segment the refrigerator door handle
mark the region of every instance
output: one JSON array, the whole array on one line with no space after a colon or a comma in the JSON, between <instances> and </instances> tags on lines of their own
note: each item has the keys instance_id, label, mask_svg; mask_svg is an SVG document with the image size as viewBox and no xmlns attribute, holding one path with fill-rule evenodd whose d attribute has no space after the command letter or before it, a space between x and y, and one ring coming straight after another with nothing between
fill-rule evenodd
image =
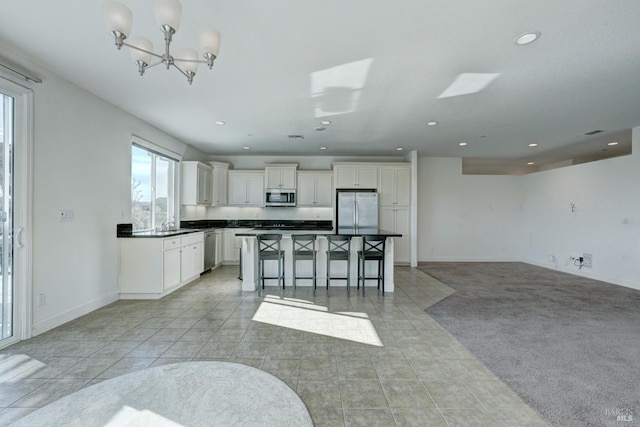
<instances>
[{"instance_id":1,"label":"refrigerator door handle","mask_svg":"<svg viewBox=\"0 0 640 427\"><path fill-rule=\"evenodd\" d=\"M354 226L357 227L358 227L358 220L359 222L358 213L358 204L357 199L354 203Z\"/></svg>"}]
</instances>

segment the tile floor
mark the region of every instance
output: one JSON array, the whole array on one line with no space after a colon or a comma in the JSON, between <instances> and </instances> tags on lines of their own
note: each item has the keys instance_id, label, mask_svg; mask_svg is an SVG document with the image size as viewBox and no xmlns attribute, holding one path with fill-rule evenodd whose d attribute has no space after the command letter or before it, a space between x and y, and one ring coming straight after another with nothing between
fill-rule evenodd
<instances>
[{"instance_id":1,"label":"tile floor","mask_svg":"<svg viewBox=\"0 0 640 427\"><path fill-rule=\"evenodd\" d=\"M423 311L453 291L419 270L406 267L395 268L396 292L383 297L373 290L363 297L354 290L348 298L345 288L318 289L315 296L308 286L282 291L271 287L262 295L241 292L236 267L223 267L204 275L197 281L160 300L150 301L119 301L39 336L0 351L0 425L5 425L59 398L89 385L130 372L167 363L196 360L217 360L243 363L276 375L297 392L306 404L317 427L324 426L547 426L545 422Z\"/></svg>"}]
</instances>

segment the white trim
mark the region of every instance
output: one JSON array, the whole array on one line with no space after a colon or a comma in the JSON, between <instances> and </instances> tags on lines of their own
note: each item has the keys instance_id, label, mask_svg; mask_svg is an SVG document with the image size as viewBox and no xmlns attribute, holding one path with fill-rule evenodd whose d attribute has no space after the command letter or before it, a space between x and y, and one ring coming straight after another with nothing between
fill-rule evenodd
<instances>
[{"instance_id":1,"label":"white trim","mask_svg":"<svg viewBox=\"0 0 640 427\"><path fill-rule=\"evenodd\" d=\"M418 237L418 152L414 150L409 153L411 164L411 201L410 212L411 216L410 221L410 267L417 267L418 265L417 255L418 251L417 247Z\"/></svg>"},{"instance_id":2,"label":"white trim","mask_svg":"<svg viewBox=\"0 0 640 427\"><path fill-rule=\"evenodd\" d=\"M59 314L52 317L36 323L33 326L33 335L36 336L66 323L119 300L120 298L119 293L115 292L110 295L96 299L87 303Z\"/></svg>"},{"instance_id":3,"label":"white trim","mask_svg":"<svg viewBox=\"0 0 640 427\"><path fill-rule=\"evenodd\" d=\"M151 142L139 137L133 134L131 138L132 143L133 143L147 149L155 152L159 154L170 158L179 162L182 161L182 155L155 144Z\"/></svg>"},{"instance_id":4,"label":"white trim","mask_svg":"<svg viewBox=\"0 0 640 427\"><path fill-rule=\"evenodd\" d=\"M427 259L419 261L421 262L522 262L522 260L518 258L508 257L484 257L480 256L476 257L469 257L447 256L438 256L436 257L427 257Z\"/></svg>"},{"instance_id":5,"label":"white trim","mask_svg":"<svg viewBox=\"0 0 640 427\"><path fill-rule=\"evenodd\" d=\"M623 278L595 273L587 269L576 269L571 266L556 265L552 263L542 263L529 259L522 259L521 262L569 274L583 277L625 287L633 289L640 290L640 282L634 282Z\"/></svg>"},{"instance_id":6,"label":"white trim","mask_svg":"<svg viewBox=\"0 0 640 427\"><path fill-rule=\"evenodd\" d=\"M15 340L24 340L31 337L31 327L33 319L32 308L32 285L33 217L33 137L34 95L31 89L23 85L4 78L0 78L0 85L3 93L13 97L15 101L14 146L14 185L13 192L22 196L14 197L13 216L13 230L24 229L21 236L22 248L13 245L14 255L13 276L14 286L14 299L13 303L15 308L13 333ZM14 342L14 339L8 339L7 342Z\"/></svg>"}]
</instances>

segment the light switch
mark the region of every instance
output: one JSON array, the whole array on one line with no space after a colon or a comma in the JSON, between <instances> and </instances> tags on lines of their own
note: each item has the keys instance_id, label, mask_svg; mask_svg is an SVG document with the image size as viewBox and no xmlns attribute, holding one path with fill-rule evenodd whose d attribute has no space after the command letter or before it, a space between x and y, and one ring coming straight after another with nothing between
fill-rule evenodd
<instances>
[{"instance_id":1,"label":"light switch","mask_svg":"<svg viewBox=\"0 0 640 427\"><path fill-rule=\"evenodd\" d=\"M72 210L60 210L59 213L58 217L60 222L67 221L73 221L74 216Z\"/></svg>"}]
</instances>

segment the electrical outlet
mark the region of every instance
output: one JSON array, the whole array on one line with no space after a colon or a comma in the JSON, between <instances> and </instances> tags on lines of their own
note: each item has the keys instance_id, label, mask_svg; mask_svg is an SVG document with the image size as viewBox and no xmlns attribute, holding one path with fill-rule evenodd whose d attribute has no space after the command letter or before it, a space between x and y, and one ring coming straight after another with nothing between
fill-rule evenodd
<instances>
[{"instance_id":1,"label":"electrical outlet","mask_svg":"<svg viewBox=\"0 0 640 427\"><path fill-rule=\"evenodd\" d=\"M592 254L586 253L584 253L582 258L583 260L583 266L587 268L592 268Z\"/></svg>"},{"instance_id":2,"label":"electrical outlet","mask_svg":"<svg viewBox=\"0 0 640 427\"><path fill-rule=\"evenodd\" d=\"M45 293L42 293L38 294L37 302L37 306L44 306L46 303L46 295Z\"/></svg>"}]
</instances>

